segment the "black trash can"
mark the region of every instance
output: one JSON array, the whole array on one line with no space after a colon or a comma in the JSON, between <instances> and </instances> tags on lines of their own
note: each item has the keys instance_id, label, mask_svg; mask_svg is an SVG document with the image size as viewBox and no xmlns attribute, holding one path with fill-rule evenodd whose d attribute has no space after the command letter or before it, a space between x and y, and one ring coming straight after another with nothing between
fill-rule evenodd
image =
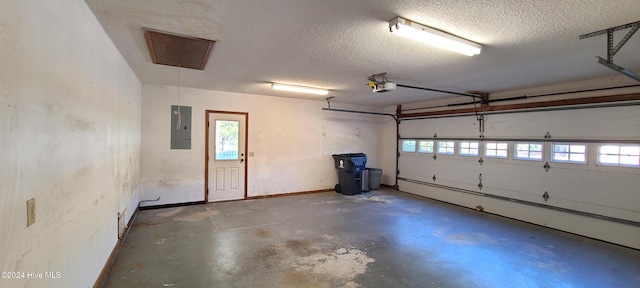
<instances>
[{"instance_id":1,"label":"black trash can","mask_svg":"<svg viewBox=\"0 0 640 288\"><path fill-rule=\"evenodd\" d=\"M362 193L362 180L361 178L362 170L366 167L367 157L364 153L350 153L348 154L333 154L332 156L334 160L335 167L338 171L339 183L335 187L336 192L346 195L352 195Z\"/></svg>"}]
</instances>

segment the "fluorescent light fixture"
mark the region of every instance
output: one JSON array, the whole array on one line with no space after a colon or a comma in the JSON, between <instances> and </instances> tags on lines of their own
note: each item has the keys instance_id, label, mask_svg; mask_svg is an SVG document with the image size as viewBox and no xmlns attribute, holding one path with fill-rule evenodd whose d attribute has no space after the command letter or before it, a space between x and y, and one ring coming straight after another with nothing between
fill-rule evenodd
<instances>
[{"instance_id":1,"label":"fluorescent light fixture","mask_svg":"<svg viewBox=\"0 0 640 288\"><path fill-rule=\"evenodd\" d=\"M389 27L391 32L397 34L424 42L428 44L459 53L469 56L478 55L481 51L482 47L481 45L437 29L426 26L400 17L397 17L389 22Z\"/></svg>"},{"instance_id":2,"label":"fluorescent light fixture","mask_svg":"<svg viewBox=\"0 0 640 288\"><path fill-rule=\"evenodd\" d=\"M310 87L295 85L276 83L272 83L272 89L286 91L303 93L312 94L323 95L327 95L329 90L323 89Z\"/></svg>"}]
</instances>

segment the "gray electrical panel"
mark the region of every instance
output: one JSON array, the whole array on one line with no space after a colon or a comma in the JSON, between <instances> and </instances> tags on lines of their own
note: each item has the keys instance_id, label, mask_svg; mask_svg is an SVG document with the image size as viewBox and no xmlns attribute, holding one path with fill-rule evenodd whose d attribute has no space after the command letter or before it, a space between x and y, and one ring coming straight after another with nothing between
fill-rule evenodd
<instances>
[{"instance_id":1,"label":"gray electrical panel","mask_svg":"<svg viewBox=\"0 0 640 288\"><path fill-rule=\"evenodd\" d=\"M191 149L191 117L192 107L185 106L171 105L171 149Z\"/></svg>"}]
</instances>

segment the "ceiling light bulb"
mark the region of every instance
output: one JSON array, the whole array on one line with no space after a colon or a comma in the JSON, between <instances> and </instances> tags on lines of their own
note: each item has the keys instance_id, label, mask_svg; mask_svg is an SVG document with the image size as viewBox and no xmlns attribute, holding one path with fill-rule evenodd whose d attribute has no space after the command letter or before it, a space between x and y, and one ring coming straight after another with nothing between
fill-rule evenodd
<instances>
[{"instance_id":1,"label":"ceiling light bulb","mask_svg":"<svg viewBox=\"0 0 640 288\"><path fill-rule=\"evenodd\" d=\"M428 44L469 56L477 55L481 52L482 46L476 43L436 29L402 18L397 17L389 22L390 31L393 33L423 42Z\"/></svg>"},{"instance_id":2,"label":"ceiling light bulb","mask_svg":"<svg viewBox=\"0 0 640 288\"><path fill-rule=\"evenodd\" d=\"M308 87L304 86L294 85L276 83L272 83L272 89L286 91L303 93L312 94L322 95L326 95L328 94L328 90L324 89Z\"/></svg>"}]
</instances>

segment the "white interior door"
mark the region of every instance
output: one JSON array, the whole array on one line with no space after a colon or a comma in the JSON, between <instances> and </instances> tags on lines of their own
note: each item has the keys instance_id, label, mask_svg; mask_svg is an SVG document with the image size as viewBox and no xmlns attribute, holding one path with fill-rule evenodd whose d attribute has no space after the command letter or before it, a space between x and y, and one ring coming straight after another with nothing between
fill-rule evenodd
<instances>
[{"instance_id":1,"label":"white interior door","mask_svg":"<svg viewBox=\"0 0 640 288\"><path fill-rule=\"evenodd\" d=\"M246 146L246 124L247 114L226 113L208 112L208 164L208 197L207 201L210 202L243 199L245 198L245 176L246 165L245 160Z\"/></svg>"}]
</instances>

